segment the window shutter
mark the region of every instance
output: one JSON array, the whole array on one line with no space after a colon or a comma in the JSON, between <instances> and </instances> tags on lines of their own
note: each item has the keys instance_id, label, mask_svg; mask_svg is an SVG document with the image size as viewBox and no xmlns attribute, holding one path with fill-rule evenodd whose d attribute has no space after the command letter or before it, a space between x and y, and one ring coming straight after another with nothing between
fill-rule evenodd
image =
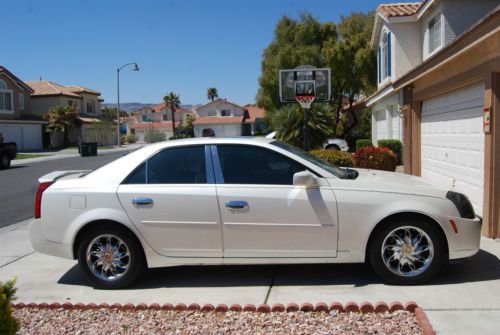
<instances>
[{"instance_id":1,"label":"window shutter","mask_svg":"<svg viewBox=\"0 0 500 335\"><path fill-rule=\"evenodd\" d=\"M378 50L378 81L380 84L381 80L381 49L379 45Z\"/></svg>"},{"instance_id":2,"label":"window shutter","mask_svg":"<svg viewBox=\"0 0 500 335\"><path fill-rule=\"evenodd\" d=\"M391 48L391 32L389 32L387 38L387 48L388 66L388 71L387 71L389 78L391 75L391 53L392 55Z\"/></svg>"}]
</instances>

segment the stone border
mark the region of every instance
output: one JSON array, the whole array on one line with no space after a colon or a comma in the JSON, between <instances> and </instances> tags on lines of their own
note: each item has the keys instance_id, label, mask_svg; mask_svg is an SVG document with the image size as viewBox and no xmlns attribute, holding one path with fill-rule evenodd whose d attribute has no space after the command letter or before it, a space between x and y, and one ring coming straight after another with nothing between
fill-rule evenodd
<instances>
[{"instance_id":1,"label":"stone border","mask_svg":"<svg viewBox=\"0 0 500 335\"><path fill-rule=\"evenodd\" d=\"M93 303L86 304L80 303L73 304L69 302L61 303L15 303L11 305L15 309L29 308L50 309L83 310L108 309L114 309L124 311L153 310L180 311L225 312L229 311L240 312L258 312L262 313L279 312L326 312L333 311L349 313L378 313L393 312L399 310L405 310L415 314L417 322L422 329L424 335L436 335L424 311L415 302L411 301L404 304L398 301L387 304L381 301L374 304L367 302L363 302L359 305L352 301L344 304L337 302L333 302L329 304L322 302L317 303L314 305L310 303L304 303L300 305L293 303L285 305L277 303L272 305L262 304L256 306L252 304L247 304L243 306L236 304L229 305L221 304L216 305L208 304L201 305L194 303L188 305L181 303L175 305L168 303L161 305L154 303L149 305L142 303L135 305L131 303L122 304L116 303L110 305L106 303L97 304Z\"/></svg>"}]
</instances>

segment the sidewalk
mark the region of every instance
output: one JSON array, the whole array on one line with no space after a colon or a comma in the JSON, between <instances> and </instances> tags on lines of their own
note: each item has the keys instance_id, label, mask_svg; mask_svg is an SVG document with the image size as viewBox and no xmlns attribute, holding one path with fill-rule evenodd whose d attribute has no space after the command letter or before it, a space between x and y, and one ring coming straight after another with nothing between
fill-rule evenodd
<instances>
[{"instance_id":1,"label":"sidewalk","mask_svg":"<svg viewBox=\"0 0 500 335\"><path fill-rule=\"evenodd\" d=\"M45 161L50 160L55 160L59 159L79 157L80 155L77 148L69 148L57 151L31 152L23 152L23 154L42 154L47 156L33 158L21 159L16 159L11 162L11 166L16 166ZM102 155L125 151L133 150L149 144L135 143L133 144L125 144L120 147L116 147L111 148L103 149L98 148L98 155Z\"/></svg>"}]
</instances>

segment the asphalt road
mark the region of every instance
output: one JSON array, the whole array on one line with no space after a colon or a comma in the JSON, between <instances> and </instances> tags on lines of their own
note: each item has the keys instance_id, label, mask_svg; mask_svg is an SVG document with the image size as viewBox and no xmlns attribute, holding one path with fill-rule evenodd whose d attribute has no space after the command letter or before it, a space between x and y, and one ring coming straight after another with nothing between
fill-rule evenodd
<instances>
[{"instance_id":1,"label":"asphalt road","mask_svg":"<svg viewBox=\"0 0 500 335\"><path fill-rule=\"evenodd\" d=\"M38 178L47 173L58 170L95 169L112 161L126 154L126 152L118 152L120 153L107 154L91 157L86 157L66 158L27 164L13 167L7 170L0 170L0 227L5 226L34 217L34 206L36 190L38 186Z\"/></svg>"}]
</instances>

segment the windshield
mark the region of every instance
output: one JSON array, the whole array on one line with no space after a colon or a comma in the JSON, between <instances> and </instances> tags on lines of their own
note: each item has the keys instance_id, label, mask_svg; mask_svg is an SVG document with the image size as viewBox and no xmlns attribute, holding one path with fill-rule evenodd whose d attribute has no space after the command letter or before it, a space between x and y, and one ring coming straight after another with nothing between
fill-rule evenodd
<instances>
[{"instance_id":1,"label":"windshield","mask_svg":"<svg viewBox=\"0 0 500 335\"><path fill-rule=\"evenodd\" d=\"M276 141L271 143L271 144L288 151L316 165L334 175L338 177L343 179L347 178L347 171L330 163L301 149L294 147L282 142Z\"/></svg>"}]
</instances>

